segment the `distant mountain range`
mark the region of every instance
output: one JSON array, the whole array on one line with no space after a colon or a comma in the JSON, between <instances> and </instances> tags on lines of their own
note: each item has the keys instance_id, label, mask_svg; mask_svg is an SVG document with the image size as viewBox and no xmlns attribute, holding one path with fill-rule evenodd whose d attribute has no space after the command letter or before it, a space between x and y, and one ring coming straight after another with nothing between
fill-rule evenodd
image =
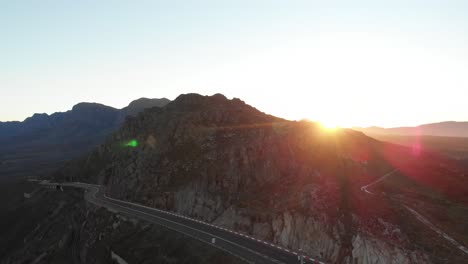
<instances>
[{"instance_id":1,"label":"distant mountain range","mask_svg":"<svg viewBox=\"0 0 468 264\"><path fill-rule=\"evenodd\" d=\"M353 127L354 130L362 131L362 132L370 134L379 134L406 135L410 136L425 135L440 136L453 137L468 137L468 122L463 122L447 121L445 122L426 124L414 127L399 127L393 128L369 127L365 128L359 127Z\"/></svg>"},{"instance_id":2,"label":"distant mountain range","mask_svg":"<svg viewBox=\"0 0 468 264\"><path fill-rule=\"evenodd\" d=\"M171 101L165 98L157 99L141 98L130 103L126 108L118 109L96 103L79 103L67 112L58 112L50 115L46 114L35 114L21 122L17 121L11 122L0 122L0 143L2 147L0 151L0 176L9 175L28 175L32 171L36 173L45 173L57 168L62 162L89 151L102 142L106 137L120 126L127 116L133 116L147 108L164 106Z\"/></svg>"}]
</instances>

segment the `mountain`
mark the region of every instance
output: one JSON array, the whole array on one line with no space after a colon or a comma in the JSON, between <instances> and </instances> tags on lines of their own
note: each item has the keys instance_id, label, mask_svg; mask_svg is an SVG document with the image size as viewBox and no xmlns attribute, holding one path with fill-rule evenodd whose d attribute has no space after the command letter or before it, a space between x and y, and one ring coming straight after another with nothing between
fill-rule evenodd
<instances>
[{"instance_id":1,"label":"mountain","mask_svg":"<svg viewBox=\"0 0 468 264\"><path fill-rule=\"evenodd\" d=\"M453 159L459 160L461 162L465 162L468 167L468 137L452 137L434 136L422 135L418 136L406 135L382 134L368 133L368 135L374 138L379 140L407 146L411 148L420 148L425 150L439 153L447 156Z\"/></svg>"},{"instance_id":2,"label":"mountain","mask_svg":"<svg viewBox=\"0 0 468 264\"><path fill-rule=\"evenodd\" d=\"M147 108L156 107L162 107L169 103L170 101L169 99L165 98L157 99L141 98L131 102L127 107L123 108L121 112L124 117L129 116L134 116L136 115L143 110Z\"/></svg>"},{"instance_id":3,"label":"mountain","mask_svg":"<svg viewBox=\"0 0 468 264\"><path fill-rule=\"evenodd\" d=\"M151 225L144 221L139 221L92 205L83 199L83 194L81 190L70 188L62 192L38 187L37 183L24 182L18 185L0 185L0 197L8 199L11 203L12 198L19 198L23 200L19 205L9 209L0 211L0 263L5 264L33 263L40 264L87 263L170 263L193 264L217 263L230 264L240 264L244 262L216 248L185 235L177 233L157 225ZM31 198L25 199L22 192L17 191L22 191L33 194ZM5 190L9 195L4 196Z\"/></svg>"},{"instance_id":4,"label":"mountain","mask_svg":"<svg viewBox=\"0 0 468 264\"><path fill-rule=\"evenodd\" d=\"M462 243L468 242L463 223L468 222L466 188L468 175L451 160L435 154L378 141L352 129L341 129L331 132L314 123L289 121L266 114L236 98L231 100L219 94L207 96L184 94L162 108L151 108L136 116L127 118L121 128L107 138L105 142L86 155L67 163L64 167L52 175L53 181L80 181L105 185L109 196L175 212L231 229L296 250L302 249L307 253L332 263L460 263L467 257L442 237L420 222L409 208L415 208ZM390 172L391 176L382 179L372 195L362 189Z\"/></svg>"},{"instance_id":5,"label":"mountain","mask_svg":"<svg viewBox=\"0 0 468 264\"><path fill-rule=\"evenodd\" d=\"M49 115L36 114L22 122L8 122L0 123L0 139L2 140L0 150L0 177L0 193L0 263L5 264L30 263L123 263L122 258L131 263L216 263L237 264L244 263L224 252L191 238L156 226L150 226L144 222L139 222L97 207L91 207L84 199L81 191L71 189L64 192L56 192L39 187L36 183L31 183L12 176L33 176L44 175L62 166L64 162L87 152L99 144L123 122L126 116L133 116L147 108L164 106L170 100L164 99L148 99L144 98L134 101L121 110L94 103L82 103L75 105L71 111ZM30 193L32 198L26 199L23 193ZM148 261L141 262L142 257Z\"/></svg>"},{"instance_id":6,"label":"mountain","mask_svg":"<svg viewBox=\"0 0 468 264\"><path fill-rule=\"evenodd\" d=\"M366 133L375 134L382 134L405 135L417 136L424 135L440 136L453 137L468 137L468 122L462 122L449 121L437 123L426 124L414 127L400 127L392 128L370 127L365 128L357 127L352 128Z\"/></svg>"},{"instance_id":7,"label":"mountain","mask_svg":"<svg viewBox=\"0 0 468 264\"><path fill-rule=\"evenodd\" d=\"M0 143L2 147L0 151L0 176L36 176L40 174L46 174L58 168L65 161L78 156L91 150L105 139L111 133L119 127L127 116L133 116L147 108L164 106L170 100L166 99L152 99L142 98L132 102L126 107L120 110L97 103L80 103L74 106L70 111L51 114L35 114L21 122L0 122Z\"/></svg>"}]
</instances>

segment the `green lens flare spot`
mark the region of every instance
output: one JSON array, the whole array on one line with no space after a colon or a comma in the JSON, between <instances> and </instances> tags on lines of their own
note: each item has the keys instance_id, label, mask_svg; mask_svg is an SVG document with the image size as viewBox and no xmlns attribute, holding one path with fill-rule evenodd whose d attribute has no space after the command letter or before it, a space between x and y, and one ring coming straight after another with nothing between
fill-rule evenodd
<instances>
[{"instance_id":1,"label":"green lens flare spot","mask_svg":"<svg viewBox=\"0 0 468 264\"><path fill-rule=\"evenodd\" d=\"M125 146L130 147L137 147L138 145L138 141L134 139L132 140L131 140L125 144Z\"/></svg>"}]
</instances>

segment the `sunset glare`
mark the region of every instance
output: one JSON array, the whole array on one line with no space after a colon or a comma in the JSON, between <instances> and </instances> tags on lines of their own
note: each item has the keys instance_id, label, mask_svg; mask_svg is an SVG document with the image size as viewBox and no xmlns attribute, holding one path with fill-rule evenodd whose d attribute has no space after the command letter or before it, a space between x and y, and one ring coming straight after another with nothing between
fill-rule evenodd
<instances>
[{"instance_id":1,"label":"sunset glare","mask_svg":"<svg viewBox=\"0 0 468 264\"><path fill-rule=\"evenodd\" d=\"M339 127L341 127L338 124L330 122L322 121L319 122L319 123L321 127L325 129L326 130L334 130L338 128Z\"/></svg>"},{"instance_id":2,"label":"sunset glare","mask_svg":"<svg viewBox=\"0 0 468 264\"><path fill-rule=\"evenodd\" d=\"M235 264L239 263L290 264L411 264L468 263L468 0L203 0L134 0L0 0L0 214L0 264L40 263L172 263Z\"/></svg>"},{"instance_id":3,"label":"sunset glare","mask_svg":"<svg viewBox=\"0 0 468 264\"><path fill-rule=\"evenodd\" d=\"M34 4L18 4L14 1L6 2L0 10L0 24L9 26L0 27L0 33L6 41L0 43L0 86L5 100L0 107L0 121L22 120L35 113L65 111L78 102L97 102L121 109L135 96L156 98L165 97L172 100L181 94L194 92L206 95L221 93L230 98L239 98L265 112L291 120L309 119L325 121L327 127L378 126L410 126L447 120L462 121L468 118L466 107L466 92L468 88L468 39L467 2L439 1L420 4L399 0L380 3L373 1L236 1L210 1L196 4L188 0L182 4L170 1L147 1L140 3L105 1L77 2L73 5L59 4L52 8ZM77 43L83 39L87 40L86 45Z\"/></svg>"}]
</instances>

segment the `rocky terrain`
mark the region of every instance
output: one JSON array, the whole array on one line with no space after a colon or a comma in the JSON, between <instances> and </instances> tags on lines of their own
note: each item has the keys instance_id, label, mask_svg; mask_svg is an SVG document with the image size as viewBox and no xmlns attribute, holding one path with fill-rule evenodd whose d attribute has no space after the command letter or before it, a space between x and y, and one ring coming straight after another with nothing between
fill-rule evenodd
<instances>
[{"instance_id":1,"label":"rocky terrain","mask_svg":"<svg viewBox=\"0 0 468 264\"><path fill-rule=\"evenodd\" d=\"M0 219L2 226L8 225L9 229L0 229L0 264L29 263L123 263L228 263L236 264L241 262L221 251L195 240L173 232L158 226L135 220L95 206L83 200L83 193L79 190L67 189L63 192L42 188L38 188L38 184L22 183L18 190L28 191L37 190L30 199L23 199L22 203L13 208L9 208L8 213ZM17 197L23 193L16 193Z\"/></svg>"},{"instance_id":2,"label":"rocky terrain","mask_svg":"<svg viewBox=\"0 0 468 264\"><path fill-rule=\"evenodd\" d=\"M118 128L127 116L133 116L147 108L163 106L168 103L169 99L152 99L142 98L131 102L126 108L118 109L95 103L80 103L74 106L70 111L51 114L35 114L21 122L0 122L0 174L0 178L24 177L28 176L35 177L47 174L59 168L64 162L90 151L104 140L107 136Z\"/></svg>"},{"instance_id":3,"label":"rocky terrain","mask_svg":"<svg viewBox=\"0 0 468 264\"><path fill-rule=\"evenodd\" d=\"M426 229L390 195L369 196L359 189L397 167L400 176L445 201L466 208L466 187L459 182L465 182L468 174L454 169L451 161L433 154L381 142L349 129L340 129L329 133L313 123L288 121L265 114L237 99L228 100L223 95L205 96L187 93L162 108L153 108L126 120L122 127L91 153L71 162L52 176L57 181L81 181L106 185L110 196L176 212L244 232L295 250L301 248L309 254L334 263L462 263L467 257L430 231ZM457 225L454 219L448 219L449 223ZM400 195L394 187L392 195Z\"/></svg>"}]
</instances>

